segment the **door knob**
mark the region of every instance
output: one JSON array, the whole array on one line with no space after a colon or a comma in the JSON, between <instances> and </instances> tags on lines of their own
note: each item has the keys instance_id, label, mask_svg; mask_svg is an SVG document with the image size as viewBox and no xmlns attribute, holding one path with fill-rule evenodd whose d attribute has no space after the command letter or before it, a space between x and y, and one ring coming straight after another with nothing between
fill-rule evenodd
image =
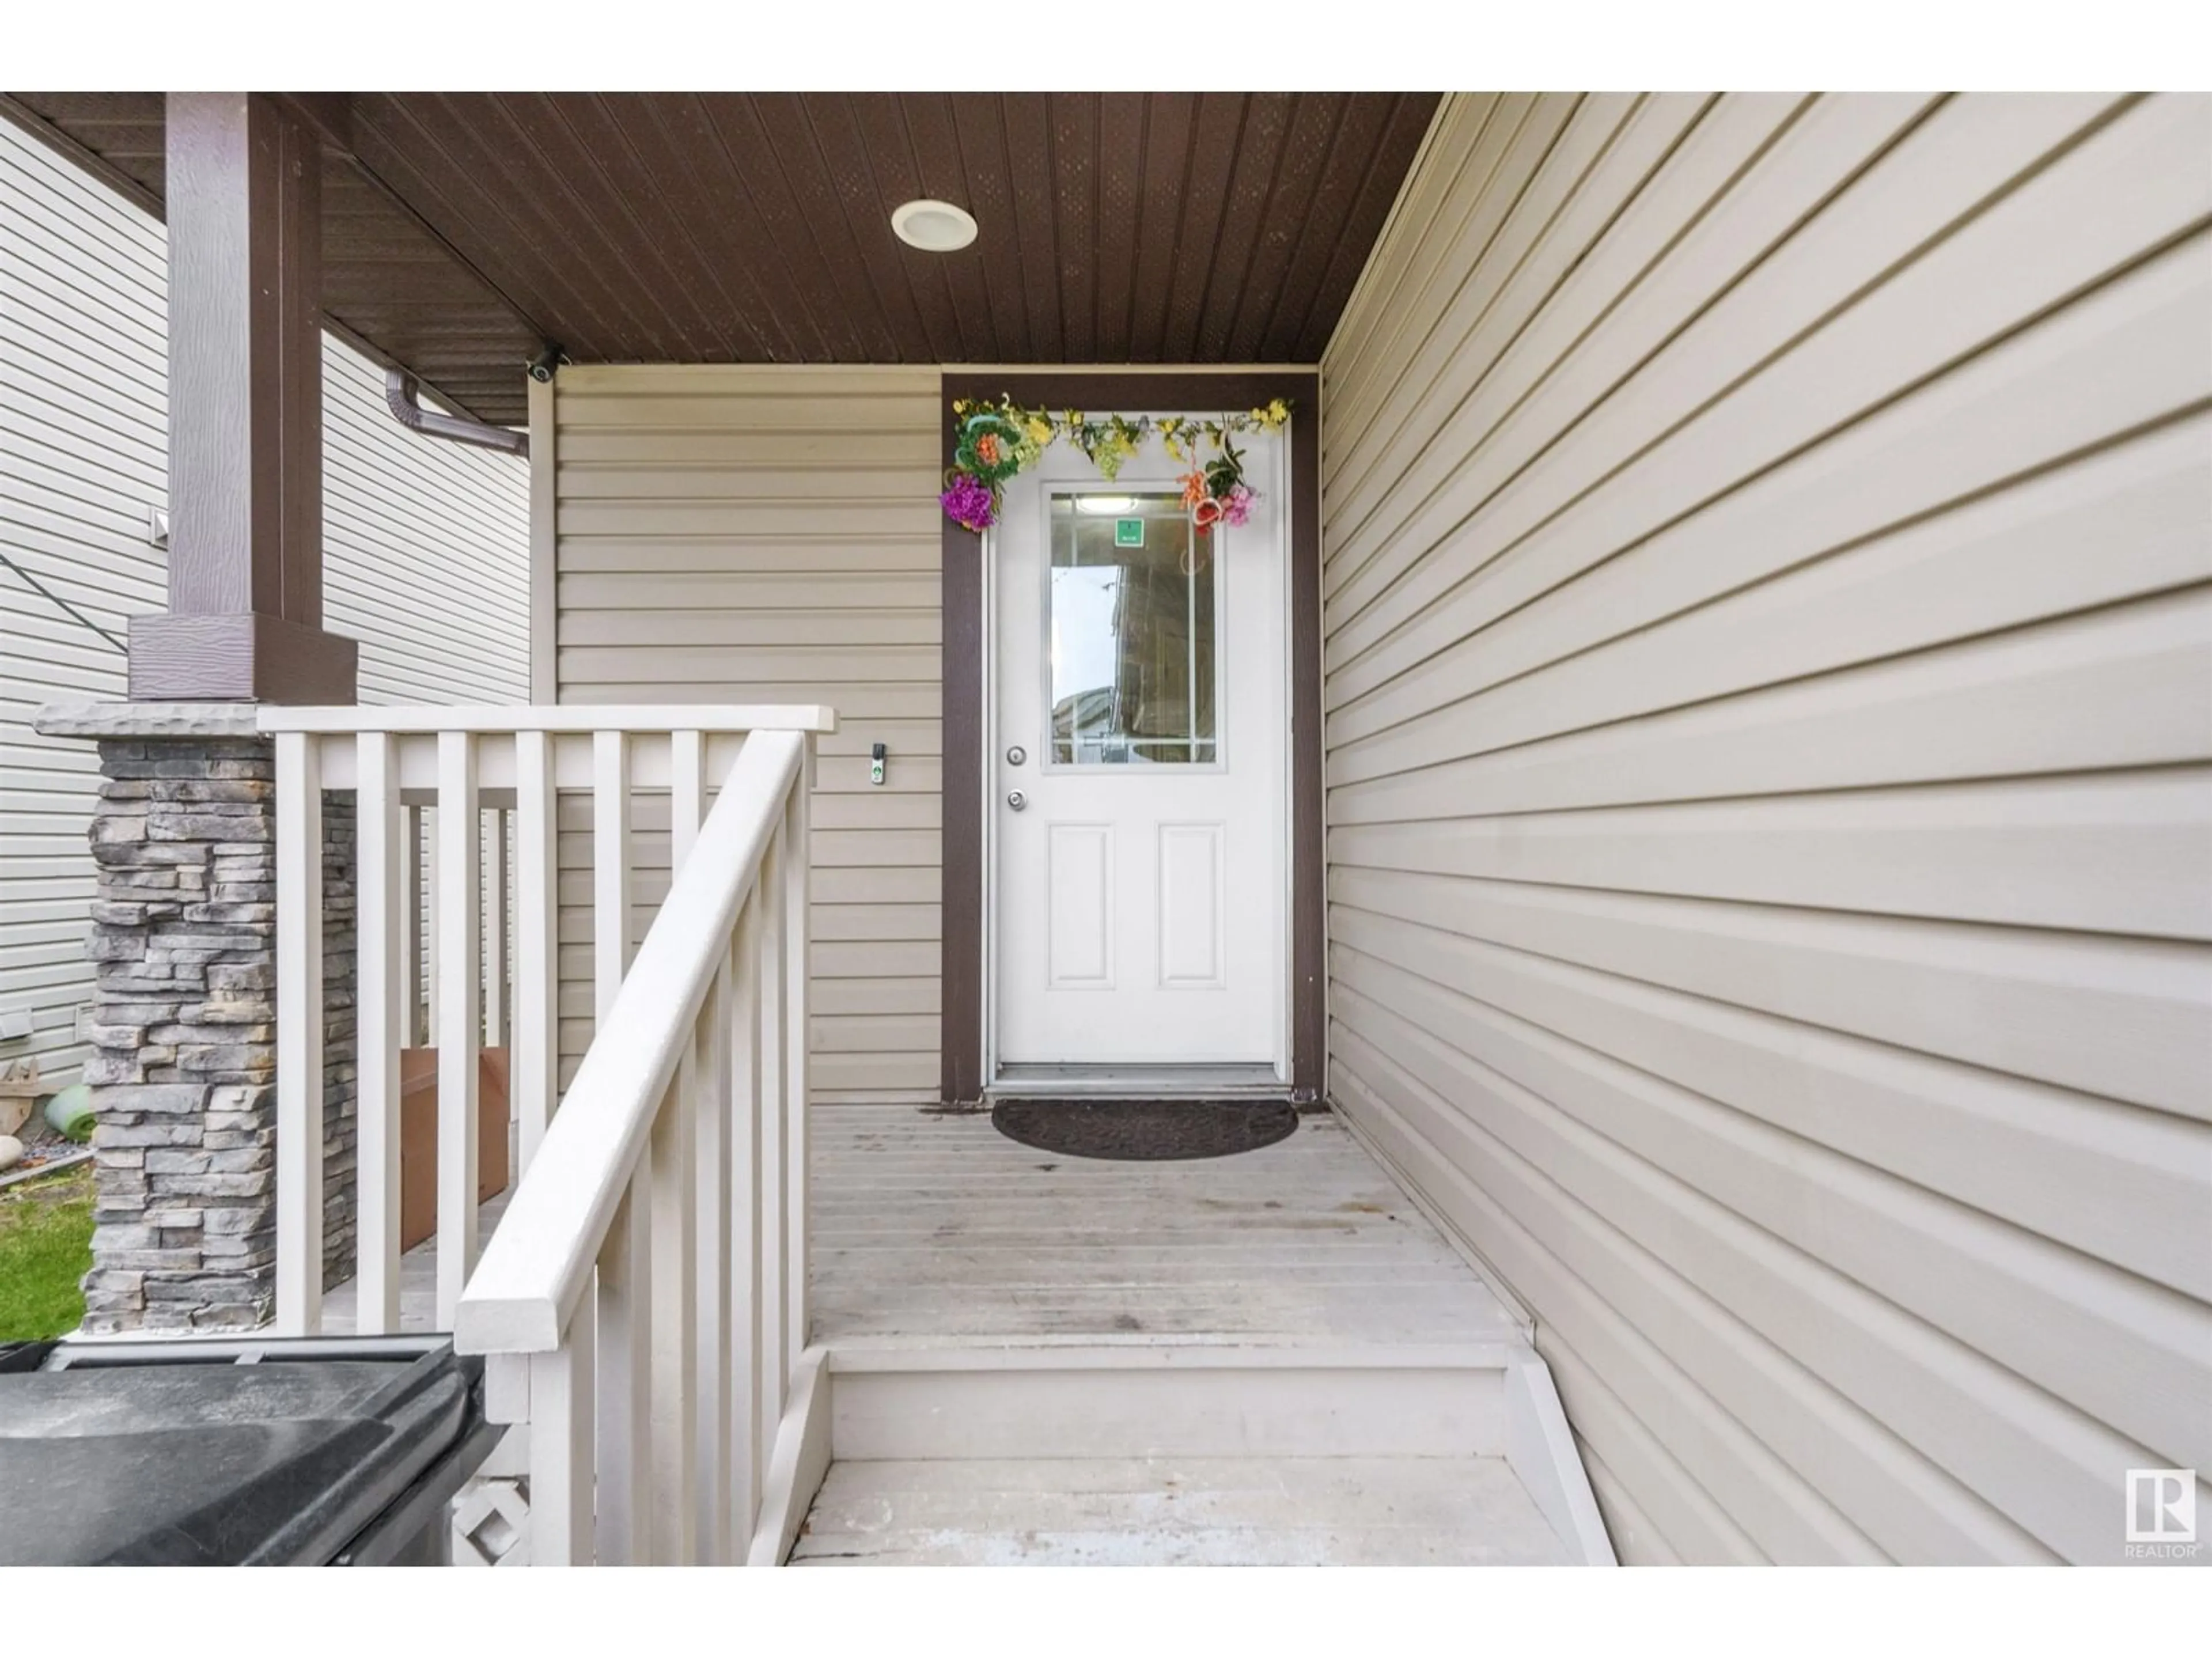
<instances>
[{"instance_id":1,"label":"door knob","mask_svg":"<svg viewBox=\"0 0 2212 1659\"><path fill-rule=\"evenodd\" d=\"M1010 791L1006 798L1007 804L1011 809L1016 811L1023 811L1027 805L1025 793L1019 790Z\"/></svg>"}]
</instances>

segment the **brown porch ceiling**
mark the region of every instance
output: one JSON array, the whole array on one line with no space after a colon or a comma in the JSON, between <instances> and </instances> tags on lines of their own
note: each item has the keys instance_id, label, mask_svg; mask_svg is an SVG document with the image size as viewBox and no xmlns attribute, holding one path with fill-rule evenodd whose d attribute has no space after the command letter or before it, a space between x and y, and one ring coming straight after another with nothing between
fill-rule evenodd
<instances>
[{"instance_id":1,"label":"brown porch ceiling","mask_svg":"<svg viewBox=\"0 0 2212 1659\"><path fill-rule=\"evenodd\" d=\"M1318 359L1435 111L1433 94L367 94L313 95L325 137L324 311L336 325L485 419L525 420L523 362L548 340L578 362L1311 362ZM161 94L22 94L2 106L137 189L158 211L164 172ZM907 249L890 233L891 208L918 195L957 202L978 220L976 243L951 255Z\"/></svg>"}]
</instances>

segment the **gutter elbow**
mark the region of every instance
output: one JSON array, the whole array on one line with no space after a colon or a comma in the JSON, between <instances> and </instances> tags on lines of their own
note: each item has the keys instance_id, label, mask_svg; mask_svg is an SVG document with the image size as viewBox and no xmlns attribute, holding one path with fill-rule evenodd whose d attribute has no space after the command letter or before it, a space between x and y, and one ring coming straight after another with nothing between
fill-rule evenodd
<instances>
[{"instance_id":1,"label":"gutter elbow","mask_svg":"<svg viewBox=\"0 0 2212 1659\"><path fill-rule=\"evenodd\" d=\"M419 385L415 377L404 369L392 368L386 370L386 393L387 405L395 419L406 428L421 434L529 457L530 445L527 434L489 423L424 410L419 399Z\"/></svg>"}]
</instances>

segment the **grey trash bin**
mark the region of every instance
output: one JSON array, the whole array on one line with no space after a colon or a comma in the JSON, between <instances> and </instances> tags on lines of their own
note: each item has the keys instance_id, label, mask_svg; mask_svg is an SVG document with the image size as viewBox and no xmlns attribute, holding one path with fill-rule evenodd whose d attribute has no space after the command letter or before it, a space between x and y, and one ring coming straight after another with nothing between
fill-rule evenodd
<instances>
[{"instance_id":1,"label":"grey trash bin","mask_svg":"<svg viewBox=\"0 0 2212 1659\"><path fill-rule=\"evenodd\" d=\"M450 1550L447 1504L488 1455L502 1431L484 1419L480 1362L454 1354L448 1336L330 1338L40 1344L0 1351L0 1565L384 1565L443 1563Z\"/></svg>"}]
</instances>

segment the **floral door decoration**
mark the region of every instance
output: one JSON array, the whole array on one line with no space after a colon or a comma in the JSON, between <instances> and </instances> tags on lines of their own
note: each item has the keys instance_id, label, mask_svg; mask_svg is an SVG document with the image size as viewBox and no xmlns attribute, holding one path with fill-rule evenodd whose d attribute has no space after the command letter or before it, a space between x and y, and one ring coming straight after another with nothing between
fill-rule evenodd
<instances>
[{"instance_id":1,"label":"floral door decoration","mask_svg":"<svg viewBox=\"0 0 2212 1659\"><path fill-rule=\"evenodd\" d=\"M998 521L1006 481L1036 465L1051 443L1065 441L1083 452L1109 483L1150 437L1158 434L1170 458L1189 467L1182 480L1183 501L1200 535L1220 523L1236 527L1247 522L1256 494L1244 480L1243 454L1233 441L1238 435L1280 430L1290 418L1291 404L1279 398L1264 406L1216 417L1086 416L1081 411L1030 410L1004 396L996 402L962 399L952 404L957 450L939 500L949 519L979 533Z\"/></svg>"}]
</instances>

